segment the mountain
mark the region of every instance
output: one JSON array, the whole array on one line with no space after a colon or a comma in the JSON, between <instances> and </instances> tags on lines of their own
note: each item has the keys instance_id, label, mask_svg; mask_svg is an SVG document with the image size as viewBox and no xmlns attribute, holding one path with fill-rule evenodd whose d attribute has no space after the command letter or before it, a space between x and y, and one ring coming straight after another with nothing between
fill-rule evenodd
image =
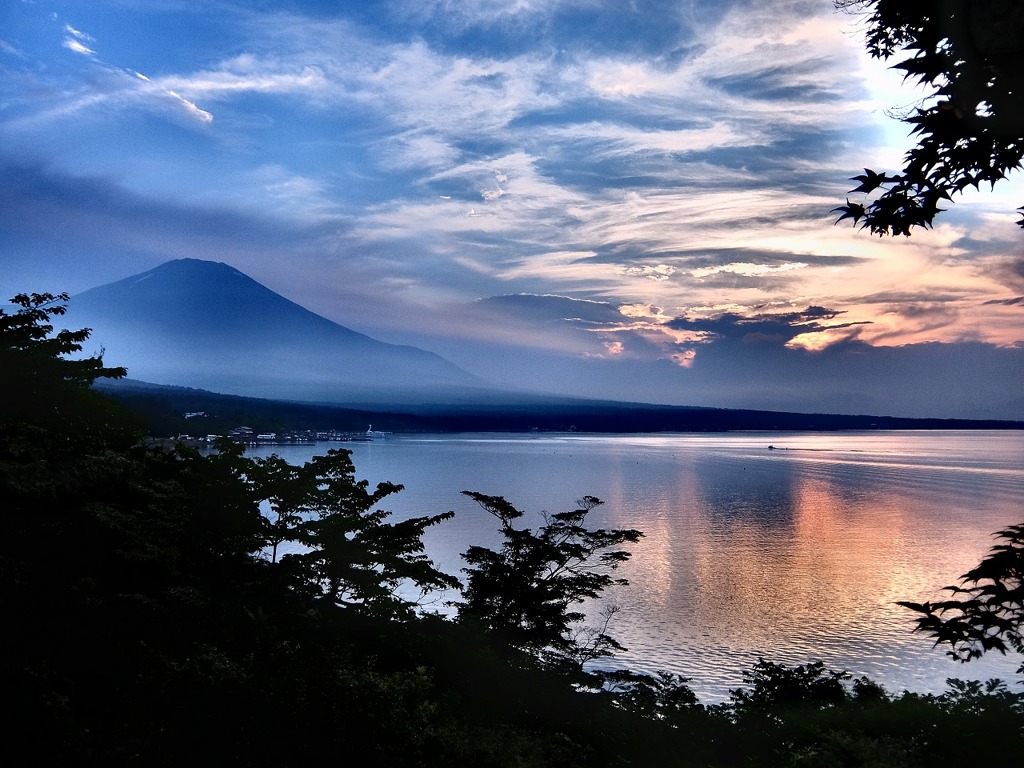
<instances>
[{"instance_id":1,"label":"mountain","mask_svg":"<svg viewBox=\"0 0 1024 768\"><path fill-rule=\"evenodd\" d=\"M483 382L438 355L413 347L383 343L333 322L290 301L224 263L181 258L149 271L72 296L62 324L69 328L88 327L93 329L87 352L102 348L107 364L126 366L132 378L251 396L329 402L416 402L443 399L484 386Z\"/></svg>"}]
</instances>

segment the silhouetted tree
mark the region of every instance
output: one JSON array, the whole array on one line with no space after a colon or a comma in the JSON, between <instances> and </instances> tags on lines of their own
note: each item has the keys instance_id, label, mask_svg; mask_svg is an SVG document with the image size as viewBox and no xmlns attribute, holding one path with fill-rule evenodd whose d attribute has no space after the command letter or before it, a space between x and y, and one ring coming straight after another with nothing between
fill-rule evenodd
<instances>
[{"instance_id":1,"label":"silhouetted tree","mask_svg":"<svg viewBox=\"0 0 1024 768\"><path fill-rule=\"evenodd\" d=\"M945 587L955 598L934 602L916 603L902 600L899 604L919 613L916 630L934 637L936 645L949 645L947 654L960 661L969 661L991 650L1005 654L1009 649L1024 655L1024 524L1011 526L995 535L1003 542L994 546L979 565L962 576L960 585ZM1024 663L1019 670L1024 675Z\"/></svg>"},{"instance_id":2,"label":"silhouetted tree","mask_svg":"<svg viewBox=\"0 0 1024 768\"><path fill-rule=\"evenodd\" d=\"M64 329L53 335L52 317L65 314L68 294L17 294L10 300L13 305L21 308L11 314L0 307L0 353L4 359L5 379L17 379L24 384L32 382L44 387L41 393L38 388L21 390L17 403L40 398L41 394L50 394L56 384L87 388L99 377L118 378L126 376L126 369L104 367L101 355L96 355L82 359L67 359L67 355L80 352L90 333L89 328L72 331ZM14 403L4 403L9 407Z\"/></svg>"},{"instance_id":3,"label":"silhouetted tree","mask_svg":"<svg viewBox=\"0 0 1024 768\"><path fill-rule=\"evenodd\" d=\"M464 552L467 580L462 602L458 604L460 618L475 620L513 647L531 654L550 666L579 670L587 661L608 656L622 647L600 627L590 632L579 626L586 616L572 607L599 596L609 586L627 584L625 579L612 577L611 572L630 557L630 552L615 548L624 543L637 542L643 533L630 529L587 529L587 517L602 501L592 496L583 497L574 511L543 516L544 523L537 531L512 525L525 514L503 498L467 491L463 492L500 521L503 544L498 551L476 546Z\"/></svg>"},{"instance_id":4,"label":"silhouetted tree","mask_svg":"<svg viewBox=\"0 0 1024 768\"><path fill-rule=\"evenodd\" d=\"M666 671L660 671L652 675L625 669L599 670L593 673L602 693L612 699L618 707L655 719L672 723L691 715L700 708L699 700L688 684L691 679Z\"/></svg>"},{"instance_id":5,"label":"silhouetted tree","mask_svg":"<svg viewBox=\"0 0 1024 768\"><path fill-rule=\"evenodd\" d=\"M754 715L773 715L781 710L805 707L816 708L836 707L846 701L848 697L843 681L850 679L849 673L828 670L821 661L790 667L767 661L761 658L751 670L743 672L744 682L751 688L730 690L733 711L740 717Z\"/></svg>"},{"instance_id":6,"label":"silhouetted tree","mask_svg":"<svg viewBox=\"0 0 1024 768\"><path fill-rule=\"evenodd\" d=\"M918 143L905 154L902 171L893 174L867 169L853 180L860 182L854 192L866 194L865 202L850 202L836 209L840 217L880 235L909 235L914 226L930 227L942 204L969 187L992 186L1021 165L1024 148L1024 5L1017 0L836 0L836 6L867 15L867 50L873 58L897 61L893 66L928 90L921 102L900 119L910 125ZM1018 223L1024 227L1024 214Z\"/></svg>"},{"instance_id":7,"label":"silhouetted tree","mask_svg":"<svg viewBox=\"0 0 1024 768\"><path fill-rule=\"evenodd\" d=\"M437 718L429 701L430 677L413 662L384 669L369 652L352 650L364 633L374 638L374 649L387 657L387 632L413 613L413 601L397 593L400 583L426 589L458 583L435 569L422 552L421 530L449 515L389 523L376 504L399 486L356 482L347 452L333 452L297 468L244 456L239 446L225 442L213 453L146 446L128 413L90 386L97 377L125 375L123 369L106 367L99 356L75 360L89 331L54 331L51 318L61 314L66 296L37 294L14 297L15 313L0 309L0 507L5 512L5 546L0 552L0 610L6 622L0 637L0 669L9 749L42 765L179 765L193 760L202 742L209 761L285 765L300 755L345 752L354 764L401 764L384 755L427 739ZM277 529L260 510L265 501L286 511L287 524ZM288 552L275 562L269 554L274 542L288 544Z\"/></svg>"},{"instance_id":8,"label":"silhouetted tree","mask_svg":"<svg viewBox=\"0 0 1024 768\"><path fill-rule=\"evenodd\" d=\"M350 451L331 450L297 467L276 456L251 459L236 456L236 471L249 483L260 502L268 502L273 517L266 520L267 540L273 562L290 573L291 578L312 597L345 607L385 615L410 615L416 603L399 594L402 586L419 589L420 597L431 590L458 588L458 580L437 570L423 551L422 535L425 529L453 517L452 512L388 523L389 512L374 508L384 498L402 490L401 484L381 483L371 492L366 481L356 481ZM281 542L293 544L293 550L279 556ZM230 443L221 447L230 450Z\"/></svg>"},{"instance_id":9,"label":"silhouetted tree","mask_svg":"<svg viewBox=\"0 0 1024 768\"><path fill-rule=\"evenodd\" d=\"M104 366L101 356L77 357L89 335L89 329L54 331L53 318L64 314L67 294L18 294L10 300L18 309L12 313L0 308L0 448L9 457L25 462L69 450L81 450L87 443L95 446L114 440L120 445L137 440L140 435L138 421L91 388L97 378L120 378L126 374L125 368Z\"/></svg>"}]
</instances>

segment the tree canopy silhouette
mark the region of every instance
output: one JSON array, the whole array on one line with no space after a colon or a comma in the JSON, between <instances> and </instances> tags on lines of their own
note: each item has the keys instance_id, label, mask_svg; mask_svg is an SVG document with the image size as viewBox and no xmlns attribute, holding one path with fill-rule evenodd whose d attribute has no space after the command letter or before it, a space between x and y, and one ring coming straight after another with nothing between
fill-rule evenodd
<instances>
[{"instance_id":1,"label":"tree canopy silhouette","mask_svg":"<svg viewBox=\"0 0 1024 768\"><path fill-rule=\"evenodd\" d=\"M586 617L575 606L598 596L610 586L627 584L625 579L613 577L612 572L631 555L617 546L638 541L643 533L632 529L588 529L587 518L602 502L591 495L578 500L576 510L542 516L544 524L536 531L513 525L525 515L504 498L467 491L463 492L500 521L503 545L496 551L475 545L465 552L467 582L459 608L460 617L475 620L513 647L536 657L549 666L570 671L580 670L585 662L609 656L623 647L605 632L606 627L588 628L580 626Z\"/></svg>"},{"instance_id":2,"label":"tree canopy silhouette","mask_svg":"<svg viewBox=\"0 0 1024 768\"><path fill-rule=\"evenodd\" d=\"M837 7L867 14L866 48L871 57L888 61L908 79L925 87L927 94L901 120L910 125L917 144L906 153L902 170L894 174L865 168L853 193L864 193L864 202L850 201L834 210L841 214L837 222L847 219L876 235L909 235L914 227L930 227L944 203L970 187L993 186L1021 165L1024 154L1024 3L1009 0L836 0ZM1024 228L1024 206L1019 223Z\"/></svg>"},{"instance_id":3,"label":"tree canopy silhouette","mask_svg":"<svg viewBox=\"0 0 1024 768\"><path fill-rule=\"evenodd\" d=\"M429 736L428 679L415 664L389 666L356 649L364 632L387 657L387 632L397 632L414 613L415 591L455 587L457 580L436 570L423 552L422 530L451 516L444 514L392 522L376 505L401 486L357 481L348 452L332 451L301 466L244 456L240 446L225 441L213 452L148 444L129 413L90 386L96 378L124 376L124 369L105 366L100 355L77 359L89 330L54 332L53 318L61 316L66 295L34 294L14 297L15 312L0 309L0 362L4 363L0 404L0 496L5 514L6 545L0 553L0 609L10 625L0 636L0 668L10 715L7 732L37 764L174 765L189 762L203 742L210 761L287 765L296 752L348 752L355 764L399 764L386 756L396 740L407 748ZM392 719L402 722L407 732L386 724Z\"/></svg>"},{"instance_id":4,"label":"tree canopy silhouette","mask_svg":"<svg viewBox=\"0 0 1024 768\"><path fill-rule=\"evenodd\" d=\"M6 449L24 460L70 449L80 450L87 441L93 447L115 439L121 444L136 440L140 435L138 422L91 388L97 378L122 378L126 373L125 368L104 366L101 355L82 357L81 353L90 329L54 331L53 318L64 315L68 294L17 294L10 300L18 309L13 313L0 309L0 408L0 435Z\"/></svg>"}]
</instances>

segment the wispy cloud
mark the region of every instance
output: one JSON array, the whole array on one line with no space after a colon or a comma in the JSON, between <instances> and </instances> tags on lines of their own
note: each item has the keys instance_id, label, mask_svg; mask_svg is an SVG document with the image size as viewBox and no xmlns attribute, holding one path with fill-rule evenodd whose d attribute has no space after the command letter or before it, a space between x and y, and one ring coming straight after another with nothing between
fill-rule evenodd
<instances>
[{"instance_id":1,"label":"wispy cloud","mask_svg":"<svg viewBox=\"0 0 1024 768\"><path fill-rule=\"evenodd\" d=\"M316 92L325 89L326 81L323 72L314 67L306 67L296 72L267 72L254 63L245 71L239 71L233 68L198 73L187 76L170 76L158 78L152 81L156 87L184 92L195 98L217 99L239 94L258 93L291 94L300 91Z\"/></svg>"},{"instance_id":2,"label":"wispy cloud","mask_svg":"<svg viewBox=\"0 0 1024 768\"><path fill-rule=\"evenodd\" d=\"M245 4L230 0L216 4L143 4L117 24L84 6L69 23L25 6L0 45L6 69L0 105L0 153L100 185L112 214L68 212L98 252L124 237L126 253L237 254L236 266L272 276L274 259L288 264L275 279L308 295L337 319L400 333L476 334L592 361L642 360L695 374L725 337L711 341L711 327L763 323L746 335L766 349L773 333L784 356L834 348L978 341L1007 346L1024 340L1019 298L1024 289L1024 265L1013 211L1024 196L1024 183L1012 182L988 196L971 192L933 229L905 241L883 241L833 224L835 208L862 164L898 163L907 139L882 112L905 96L892 77L865 58L852 19L836 14L831 0L699 2L695 0L476 0L403 0L322 7L315 14L294 3ZM572 323L455 326L450 311L481 297L519 294L598 302L611 316ZM188 217L143 215L129 227L116 201L143 200L224 225L224 237L209 229L190 246ZM770 328L770 321L810 307L829 307L842 316ZM249 219L275 246L258 246L230 223ZM170 29L191 29L187 44Z\"/></svg>"},{"instance_id":3,"label":"wispy cloud","mask_svg":"<svg viewBox=\"0 0 1024 768\"><path fill-rule=\"evenodd\" d=\"M66 34L63 41L63 46L73 52L88 56L93 56L96 52L85 43L94 43L94 38L90 35L76 29L69 25L64 25L64 31Z\"/></svg>"},{"instance_id":4,"label":"wispy cloud","mask_svg":"<svg viewBox=\"0 0 1024 768\"><path fill-rule=\"evenodd\" d=\"M76 53L89 56L95 55L95 51L85 45L79 40L72 38L66 38L63 44L64 47Z\"/></svg>"}]
</instances>

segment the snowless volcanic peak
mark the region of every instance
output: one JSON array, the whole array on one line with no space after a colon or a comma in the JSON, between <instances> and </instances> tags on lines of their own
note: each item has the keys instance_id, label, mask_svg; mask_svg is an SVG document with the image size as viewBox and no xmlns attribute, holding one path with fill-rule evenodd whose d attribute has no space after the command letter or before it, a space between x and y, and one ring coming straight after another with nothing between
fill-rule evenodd
<instances>
[{"instance_id":1,"label":"snowless volcanic peak","mask_svg":"<svg viewBox=\"0 0 1024 768\"><path fill-rule=\"evenodd\" d=\"M102 348L109 364L126 365L132 378L254 396L325 401L386 401L448 388L480 386L481 381L436 354L414 347L383 343L318 315L281 296L227 264L195 259L181 259L74 296L64 319L68 327L91 327L90 352Z\"/></svg>"}]
</instances>

